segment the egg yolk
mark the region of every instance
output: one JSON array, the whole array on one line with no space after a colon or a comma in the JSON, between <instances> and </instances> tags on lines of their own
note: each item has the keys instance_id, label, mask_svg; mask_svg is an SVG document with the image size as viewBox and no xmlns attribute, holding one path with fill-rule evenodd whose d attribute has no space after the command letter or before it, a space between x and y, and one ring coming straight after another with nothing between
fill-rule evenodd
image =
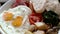
<instances>
[{"instance_id":1,"label":"egg yolk","mask_svg":"<svg viewBox=\"0 0 60 34\"><path fill-rule=\"evenodd\" d=\"M22 20L24 19L20 16L18 16L12 21L12 25L15 27L18 27L22 25Z\"/></svg>"},{"instance_id":2,"label":"egg yolk","mask_svg":"<svg viewBox=\"0 0 60 34\"><path fill-rule=\"evenodd\" d=\"M3 18L5 21L9 21L9 20L13 19L13 14L9 12L5 12L3 16Z\"/></svg>"}]
</instances>

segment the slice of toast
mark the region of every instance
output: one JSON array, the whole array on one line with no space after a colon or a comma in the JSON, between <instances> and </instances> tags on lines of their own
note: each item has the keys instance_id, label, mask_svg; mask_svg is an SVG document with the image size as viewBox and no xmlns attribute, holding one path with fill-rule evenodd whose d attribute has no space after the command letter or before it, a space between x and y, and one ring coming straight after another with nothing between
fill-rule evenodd
<instances>
[{"instance_id":1,"label":"slice of toast","mask_svg":"<svg viewBox=\"0 0 60 34\"><path fill-rule=\"evenodd\" d=\"M46 2L48 1L46 0L31 0L31 1L33 5L34 10L38 13L42 13L44 11Z\"/></svg>"}]
</instances>

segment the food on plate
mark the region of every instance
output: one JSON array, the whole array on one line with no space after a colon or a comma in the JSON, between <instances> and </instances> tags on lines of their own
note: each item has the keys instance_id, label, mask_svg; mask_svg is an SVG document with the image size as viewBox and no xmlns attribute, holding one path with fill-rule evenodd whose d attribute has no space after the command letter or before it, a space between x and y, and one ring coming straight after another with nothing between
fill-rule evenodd
<instances>
[{"instance_id":1,"label":"food on plate","mask_svg":"<svg viewBox=\"0 0 60 34\"><path fill-rule=\"evenodd\" d=\"M59 7L60 6L58 0L16 0L16 2L15 3L14 2L11 8L9 8L8 10L3 11L2 13L0 14L0 25L2 30L2 28L5 34L54 34L54 33L57 34L58 31L60 27L59 26L60 19L59 19ZM58 7L57 7L58 6ZM58 8L58 9L57 8Z\"/></svg>"},{"instance_id":2,"label":"food on plate","mask_svg":"<svg viewBox=\"0 0 60 34\"><path fill-rule=\"evenodd\" d=\"M12 6L13 8L18 6L19 5L26 5L24 0L16 0L16 1Z\"/></svg>"},{"instance_id":3,"label":"food on plate","mask_svg":"<svg viewBox=\"0 0 60 34\"><path fill-rule=\"evenodd\" d=\"M12 6L12 8L17 7L19 5L29 6L29 0L16 0L16 1Z\"/></svg>"},{"instance_id":4,"label":"food on plate","mask_svg":"<svg viewBox=\"0 0 60 34\"><path fill-rule=\"evenodd\" d=\"M47 11L46 10L43 14L43 17L44 21L43 19L44 22L53 26L57 26L59 23L59 17L56 13L51 10Z\"/></svg>"},{"instance_id":5,"label":"food on plate","mask_svg":"<svg viewBox=\"0 0 60 34\"><path fill-rule=\"evenodd\" d=\"M46 7L46 8L48 11L51 10L55 11L57 6L59 5L59 4L58 0L47 0Z\"/></svg>"},{"instance_id":6,"label":"food on plate","mask_svg":"<svg viewBox=\"0 0 60 34\"><path fill-rule=\"evenodd\" d=\"M28 30L32 32L36 31L37 29L38 28L34 25L30 25L29 29Z\"/></svg>"},{"instance_id":7,"label":"food on plate","mask_svg":"<svg viewBox=\"0 0 60 34\"><path fill-rule=\"evenodd\" d=\"M52 33L57 34L58 34L58 30L56 29L47 29L49 30L45 33L50 34L54 34Z\"/></svg>"},{"instance_id":8,"label":"food on plate","mask_svg":"<svg viewBox=\"0 0 60 34\"><path fill-rule=\"evenodd\" d=\"M17 16L12 22L12 24L14 27L18 27L22 25L23 16L22 18L22 16Z\"/></svg>"},{"instance_id":9,"label":"food on plate","mask_svg":"<svg viewBox=\"0 0 60 34\"><path fill-rule=\"evenodd\" d=\"M47 30L48 28L48 27L45 23L41 22L37 22L36 24L35 22L35 26L40 30Z\"/></svg>"},{"instance_id":10,"label":"food on plate","mask_svg":"<svg viewBox=\"0 0 60 34\"><path fill-rule=\"evenodd\" d=\"M38 13L32 13L30 16L29 14L29 18L30 24L33 24L37 22L41 22L43 19L42 14Z\"/></svg>"},{"instance_id":11,"label":"food on plate","mask_svg":"<svg viewBox=\"0 0 60 34\"><path fill-rule=\"evenodd\" d=\"M3 18L5 21L9 21L13 19L13 14L9 12L4 12L3 17Z\"/></svg>"},{"instance_id":12,"label":"food on plate","mask_svg":"<svg viewBox=\"0 0 60 34\"><path fill-rule=\"evenodd\" d=\"M35 12L40 13L42 13L44 11L46 2L48 1L46 0L36 0L38 1L34 0L31 0L31 1L33 5L33 9L34 7Z\"/></svg>"},{"instance_id":13,"label":"food on plate","mask_svg":"<svg viewBox=\"0 0 60 34\"><path fill-rule=\"evenodd\" d=\"M45 32L44 31L37 30L37 31L33 33L35 34L45 34Z\"/></svg>"},{"instance_id":14,"label":"food on plate","mask_svg":"<svg viewBox=\"0 0 60 34\"><path fill-rule=\"evenodd\" d=\"M47 34L54 34L52 33L57 34L59 33L56 32L50 32Z\"/></svg>"},{"instance_id":15,"label":"food on plate","mask_svg":"<svg viewBox=\"0 0 60 34\"><path fill-rule=\"evenodd\" d=\"M28 7L23 5L14 8L10 8L10 9L6 10L5 11L1 13L0 18L1 19L0 24L3 30L4 30L7 34L22 34L23 33L24 34L25 30L28 30L27 27L28 24L25 22L29 19L27 19L29 14L30 15L32 12L31 9ZM6 21L3 19L3 17L8 20L8 19L11 19L9 21ZM25 25L25 23L27 24ZM4 16L5 15L5 16ZM26 18L26 19L25 18ZM3 22L3 23L2 22ZM29 26L28 26L29 27Z\"/></svg>"},{"instance_id":16,"label":"food on plate","mask_svg":"<svg viewBox=\"0 0 60 34\"><path fill-rule=\"evenodd\" d=\"M33 5L31 1L29 1L29 7L32 11L33 13L34 11Z\"/></svg>"},{"instance_id":17,"label":"food on plate","mask_svg":"<svg viewBox=\"0 0 60 34\"><path fill-rule=\"evenodd\" d=\"M26 6L22 5L19 6L9 10L13 10L16 11L15 14L16 12L25 16L26 15L30 15L32 12L30 8ZM18 11L20 12L17 12Z\"/></svg>"},{"instance_id":18,"label":"food on plate","mask_svg":"<svg viewBox=\"0 0 60 34\"><path fill-rule=\"evenodd\" d=\"M52 10L59 15L60 15L60 5L59 0L47 0L46 7L47 10L49 10L47 11Z\"/></svg>"},{"instance_id":19,"label":"food on plate","mask_svg":"<svg viewBox=\"0 0 60 34\"><path fill-rule=\"evenodd\" d=\"M29 28L29 31L34 32L38 30L48 30L50 27L44 23L42 22L36 22L35 25L31 25Z\"/></svg>"},{"instance_id":20,"label":"food on plate","mask_svg":"<svg viewBox=\"0 0 60 34\"><path fill-rule=\"evenodd\" d=\"M60 3L59 3L56 8L54 12L58 14L59 16L60 14Z\"/></svg>"},{"instance_id":21,"label":"food on plate","mask_svg":"<svg viewBox=\"0 0 60 34\"><path fill-rule=\"evenodd\" d=\"M25 34L34 34L32 32L28 31L26 31Z\"/></svg>"}]
</instances>

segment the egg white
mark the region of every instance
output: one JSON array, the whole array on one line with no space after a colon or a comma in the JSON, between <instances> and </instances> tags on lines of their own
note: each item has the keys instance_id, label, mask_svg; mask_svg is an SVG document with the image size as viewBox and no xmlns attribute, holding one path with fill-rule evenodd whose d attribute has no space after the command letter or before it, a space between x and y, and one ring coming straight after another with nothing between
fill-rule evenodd
<instances>
[{"instance_id":1,"label":"egg white","mask_svg":"<svg viewBox=\"0 0 60 34\"><path fill-rule=\"evenodd\" d=\"M11 9L5 11L1 13L0 18L0 24L2 28L5 32L5 34L24 34L25 30L28 30L29 26L30 26L28 18L28 15L32 13L31 12L30 8L29 8L25 6L18 6L18 7ZM9 12L13 13L14 17L12 18L16 18L16 16L23 16L23 19L22 24L23 22L22 26L18 27L13 27L11 23L11 21L4 21L2 17L3 17L4 12Z\"/></svg>"}]
</instances>

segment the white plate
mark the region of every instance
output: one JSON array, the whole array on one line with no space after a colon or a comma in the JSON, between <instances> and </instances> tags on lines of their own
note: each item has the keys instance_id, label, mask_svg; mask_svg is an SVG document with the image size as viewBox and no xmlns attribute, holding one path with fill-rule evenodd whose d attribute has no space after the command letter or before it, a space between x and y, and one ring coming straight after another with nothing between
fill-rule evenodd
<instances>
[{"instance_id":1,"label":"white plate","mask_svg":"<svg viewBox=\"0 0 60 34\"><path fill-rule=\"evenodd\" d=\"M59 29L58 34L60 34L60 30Z\"/></svg>"},{"instance_id":2,"label":"white plate","mask_svg":"<svg viewBox=\"0 0 60 34\"><path fill-rule=\"evenodd\" d=\"M9 9L11 6L15 1L14 0L10 0L8 1L4 4L4 5L0 7L0 13L4 11L5 10Z\"/></svg>"},{"instance_id":3,"label":"white plate","mask_svg":"<svg viewBox=\"0 0 60 34\"><path fill-rule=\"evenodd\" d=\"M5 2L9 0L7 0L0 0L0 2Z\"/></svg>"}]
</instances>

